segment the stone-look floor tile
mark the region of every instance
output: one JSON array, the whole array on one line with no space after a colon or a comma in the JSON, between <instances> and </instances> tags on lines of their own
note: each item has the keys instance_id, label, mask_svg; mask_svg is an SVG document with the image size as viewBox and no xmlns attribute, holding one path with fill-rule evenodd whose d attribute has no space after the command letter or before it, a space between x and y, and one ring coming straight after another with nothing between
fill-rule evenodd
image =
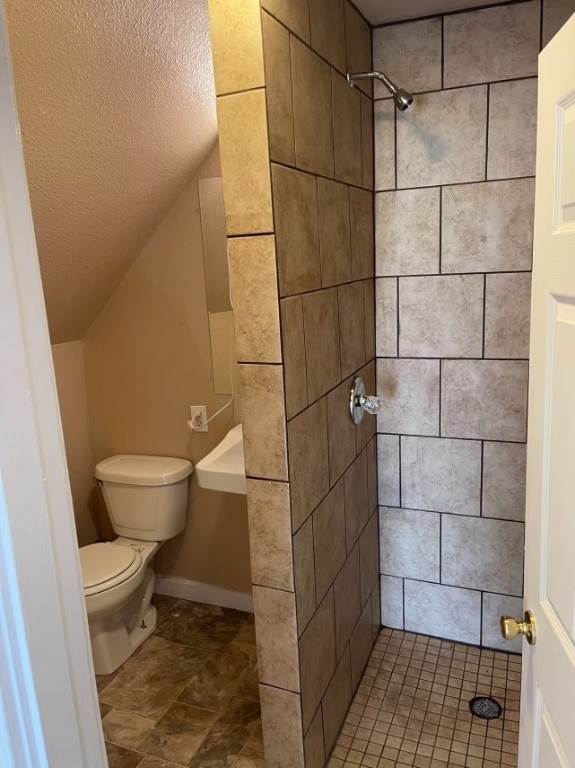
<instances>
[{"instance_id":1,"label":"stone-look floor tile","mask_svg":"<svg viewBox=\"0 0 575 768\"><path fill-rule=\"evenodd\" d=\"M487 96L487 86L474 86L456 90L442 91L419 95L407 113L398 115L397 122L397 177L398 187L430 186L483 180L485 172L485 143Z\"/></svg>"},{"instance_id":2,"label":"stone-look floor tile","mask_svg":"<svg viewBox=\"0 0 575 768\"><path fill-rule=\"evenodd\" d=\"M235 743L243 745L247 742L254 730L260 724L260 703L240 698L233 698L229 705L212 726L208 736L202 745L202 749L210 744Z\"/></svg>"},{"instance_id":3,"label":"stone-look floor tile","mask_svg":"<svg viewBox=\"0 0 575 768\"><path fill-rule=\"evenodd\" d=\"M449 87L524 77L537 74L537 59L539 51L540 25L540 0L532 0L519 5L490 8L445 16L444 22L444 86Z\"/></svg>"},{"instance_id":4,"label":"stone-look floor tile","mask_svg":"<svg viewBox=\"0 0 575 768\"><path fill-rule=\"evenodd\" d=\"M304 738L304 751L306 768L324 768L326 762L325 755L323 725L322 708L318 707L316 714Z\"/></svg>"},{"instance_id":5,"label":"stone-look floor tile","mask_svg":"<svg viewBox=\"0 0 575 768\"><path fill-rule=\"evenodd\" d=\"M265 94L262 89L237 94L218 97L217 102L218 123L220 131L220 149L224 194L226 202L225 210L227 235L267 233L273 231L273 216L270 181Z\"/></svg>"},{"instance_id":6,"label":"stone-look floor tile","mask_svg":"<svg viewBox=\"0 0 575 768\"><path fill-rule=\"evenodd\" d=\"M338 660L342 654L360 615L361 609L360 567L359 546L355 546L335 580L333 589L335 608L335 630L336 652Z\"/></svg>"},{"instance_id":7,"label":"stone-look floor tile","mask_svg":"<svg viewBox=\"0 0 575 768\"><path fill-rule=\"evenodd\" d=\"M314 616L300 639L299 648L301 683L301 697L304 733L308 729L319 704L336 667L335 635L333 630L335 619L333 591L331 589L318 608ZM264 719L264 734L265 732L265 717Z\"/></svg>"},{"instance_id":8,"label":"stone-look floor tile","mask_svg":"<svg viewBox=\"0 0 575 768\"><path fill-rule=\"evenodd\" d=\"M403 588L403 579L389 576L381 576L380 580L381 598L381 622L383 626L398 629L404 629L404 611Z\"/></svg>"},{"instance_id":9,"label":"stone-look floor tile","mask_svg":"<svg viewBox=\"0 0 575 768\"><path fill-rule=\"evenodd\" d=\"M485 357L498 358L527 359L529 355L530 309L531 305L531 273L501 273L486 275L485 332Z\"/></svg>"},{"instance_id":10,"label":"stone-look floor tile","mask_svg":"<svg viewBox=\"0 0 575 768\"><path fill-rule=\"evenodd\" d=\"M349 411L349 399L353 378L348 378L340 385L327 394L327 408L328 438L330 479L330 485L334 484L342 475L356 457L355 426L350 418Z\"/></svg>"},{"instance_id":11,"label":"stone-look floor tile","mask_svg":"<svg viewBox=\"0 0 575 768\"><path fill-rule=\"evenodd\" d=\"M528 363L520 361L501 361L481 360L477 361L445 360L442 365L442 436L495 440L524 441L526 436L526 420Z\"/></svg>"},{"instance_id":12,"label":"stone-look floor tile","mask_svg":"<svg viewBox=\"0 0 575 768\"><path fill-rule=\"evenodd\" d=\"M520 521L525 520L526 449L525 444L484 442L483 471L483 499L482 516Z\"/></svg>"},{"instance_id":13,"label":"stone-look floor tile","mask_svg":"<svg viewBox=\"0 0 575 768\"><path fill-rule=\"evenodd\" d=\"M513 597L488 593L483 593L482 620L482 635L481 642L484 647L497 649L506 652L512 652L521 653L522 647L522 637L510 641L502 638L500 630L500 617L504 615L519 617L523 616L523 598Z\"/></svg>"},{"instance_id":14,"label":"stone-look floor tile","mask_svg":"<svg viewBox=\"0 0 575 768\"><path fill-rule=\"evenodd\" d=\"M441 546L442 559L441 568L442 582L451 585L517 596L522 594L523 574L524 524L517 522L505 521L483 518L474 518L446 515L442 521Z\"/></svg>"},{"instance_id":15,"label":"stone-look floor tile","mask_svg":"<svg viewBox=\"0 0 575 768\"><path fill-rule=\"evenodd\" d=\"M330 752L336 740L338 732L347 713L353 695L351 675L351 661L349 647L346 647L344 654L339 662L334 675L330 682L322 701L322 707L324 722L324 742L326 755Z\"/></svg>"},{"instance_id":16,"label":"stone-look floor tile","mask_svg":"<svg viewBox=\"0 0 575 768\"><path fill-rule=\"evenodd\" d=\"M314 545L312 517L309 517L296 533L293 538L295 585L297 612L298 634L301 634L314 614L316 607L315 571L314 560Z\"/></svg>"},{"instance_id":17,"label":"stone-look floor tile","mask_svg":"<svg viewBox=\"0 0 575 768\"><path fill-rule=\"evenodd\" d=\"M308 398L311 403L330 389L341 380L340 365L340 340L338 314L338 288L332 288L304 295L303 300L304 327L308 388Z\"/></svg>"},{"instance_id":18,"label":"stone-look floor tile","mask_svg":"<svg viewBox=\"0 0 575 768\"><path fill-rule=\"evenodd\" d=\"M221 652L231 643L239 637L239 633L253 621L253 615L240 611L178 599L168 604L167 610L160 610L156 634L160 637L178 644L192 647L188 651L200 655L199 662L204 661L208 654L201 656L196 649ZM161 640L156 639L152 642L148 642L140 654L144 654L144 659L150 658L154 660L162 659L165 653L168 660L176 651L171 644L162 644ZM155 605L159 596L155 595L154 599Z\"/></svg>"},{"instance_id":19,"label":"stone-look floor tile","mask_svg":"<svg viewBox=\"0 0 575 768\"><path fill-rule=\"evenodd\" d=\"M358 12L352 3L345 1L344 8L346 55L346 64L355 72L364 72L372 69L372 39L370 26ZM358 86L364 93L371 97L373 91L371 81L360 81Z\"/></svg>"},{"instance_id":20,"label":"stone-look floor tile","mask_svg":"<svg viewBox=\"0 0 575 768\"><path fill-rule=\"evenodd\" d=\"M351 252L352 260L352 279L360 279L373 276L374 272L374 227L373 196L371 192L353 187L349 187L350 213Z\"/></svg>"},{"instance_id":21,"label":"stone-look floor tile","mask_svg":"<svg viewBox=\"0 0 575 768\"><path fill-rule=\"evenodd\" d=\"M210 22L216 94L240 92L262 87L266 84L262 51L262 38L259 3L253 1L243 4L242 8L237 7L227 8L225 4L218 2L210 2Z\"/></svg>"},{"instance_id":22,"label":"stone-look floor tile","mask_svg":"<svg viewBox=\"0 0 575 768\"><path fill-rule=\"evenodd\" d=\"M543 27L542 42L544 47L556 33L566 22L575 11L575 4L574 0L543 0Z\"/></svg>"},{"instance_id":23,"label":"stone-look floor tile","mask_svg":"<svg viewBox=\"0 0 575 768\"><path fill-rule=\"evenodd\" d=\"M481 596L479 592L435 584L405 580L405 627L406 631L423 633L439 637L449 637L459 642L465 642L477 645L480 641Z\"/></svg>"},{"instance_id":24,"label":"stone-look floor tile","mask_svg":"<svg viewBox=\"0 0 575 768\"><path fill-rule=\"evenodd\" d=\"M350 637L351 674L352 690L356 689L360 681L371 651L373 646L373 630L372 619L371 600L368 599L363 609L359 619Z\"/></svg>"},{"instance_id":25,"label":"stone-look floor tile","mask_svg":"<svg viewBox=\"0 0 575 768\"><path fill-rule=\"evenodd\" d=\"M376 339L375 298L375 282L373 279L363 280L364 292L364 309L365 331L365 343L366 361L372 360L376 354Z\"/></svg>"},{"instance_id":26,"label":"stone-look floor tile","mask_svg":"<svg viewBox=\"0 0 575 768\"><path fill-rule=\"evenodd\" d=\"M317 182L318 190L319 234L322 280L322 288L351 281L350 216L349 195L347 185L326 179L318 178Z\"/></svg>"},{"instance_id":27,"label":"stone-look floor tile","mask_svg":"<svg viewBox=\"0 0 575 768\"><path fill-rule=\"evenodd\" d=\"M526 176L533 176L535 172L536 135L537 115L537 78L496 83L490 85L490 106L489 113L487 179L495 179Z\"/></svg>"},{"instance_id":28,"label":"stone-look floor tile","mask_svg":"<svg viewBox=\"0 0 575 768\"><path fill-rule=\"evenodd\" d=\"M364 364L366 359L365 350L365 323L363 301L363 282L354 282L337 288L338 300L339 330L341 370L341 376L348 376L355 372Z\"/></svg>"},{"instance_id":29,"label":"stone-look floor tile","mask_svg":"<svg viewBox=\"0 0 575 768\"><path fill-rule=\"evenodd\" d=\"M143 756L130 750L118 746L114 744L106 743L106 752L108 760L108 764L109 768L137 768L141 763Z\"/></svg>"},{"instance_id":30,"label":"stone-look floor tile","mask_svg":"<svg viewBox=\"0 0 575 768\"><path fill-rule=\"evenodd\" d=\"M289 458L290 456L292 530L296 531L328 492L330 487L329 476L326 400L322 399L294 418L288 425Z\"/></svg>"},{"instance_id":31,"label":"stone-look floor tile","mask_svg":"<svg viewBox=\"0 0 575 768\"><path fill-rule=\"evenodd\" d=\"M361 182L363 187L369 190L373 190L374 184L374 147L373 128L374 124L373 109L373 102L363 94L361 100L361 163L362 167Z\"/></svg>"},{"instance_id":32,"label":"stone-look floor tile","mask_svg":"<svg viewBox=\"0 0 575 768\"><path fill-rule=\"evenodd\" d=\"M379 434L377 437L378 474L379 500L380 505L393 506L400 506L399 478L399 436Z\"/></svg>"},{"instance_id":33,"label":"stone-look floor tile","mask_svg":"<svg viewBox=\"0 0 575 768\"><path fill-rule=\"evenodd\" d=\"M235 764L235 768L266 768L266 762L263 753L255 750L243 747L243 748L239 758Z\"/></svg>"},{"instance_id":34,"label":"stone-look floor tile","mask_svg":"<svg viewBox=\"0 0 575 768\"><path fill-rule=\"evenodd\" d=\"M359 455L363 449L376 434L377 423L375 418L366 416L361 423L355 427L355 434L356 450ZM357 372L357 375L364 379L366 390L367 394L376 393L376 365L375 360L372 360ZM347 415L349 419L349 407Z\"/></svg>"},{"instance_id":35,"label":"stone-look floor tile","mask_svg":"<svg viewBox=\"0 0 575 768\"><path fill-rule=\"evenodd\" d=\"M365 449L357 458L345 474L344 479L345 496L346 540L347 553L351 551L369 517L368 497L367 455Z\"/></svg>"},{"instance_id":36,"label":"stone-look floor tile","mask_svg":"<svg viewBox=\"0 0 575 768\"><path fill-rule=\"evenodd\" d=\"M340 480L321 503L313 514L313 526L316 590L318 602L322 600L344 562L346 558L345 535L344 481Z\"/></svg>"},{"instance_id":37,"label":"stone-look floor tile","mask_svg":"<svg viewBox=\"0 0 575 768\"><path fill-rule=\"evenodd\" d=\"M390 99L374 101L374 135L375 189L379 191L390 190L395 187L395 124L396 116L393 101Z\"/></svg>"},{"instance_id":38,"label":"stone-look floor tile","mask_svg":"<svg viewBox=\"0 0 575 768\"><path fill-rule=\"evenodd\" d=\"M380 546L381 572L387 575L432 581L439 581L440 567L440 522L438 513L382 507L380 511Z\"/></svg>"},{"instance_id":39,"label":"stone-look floor tile","mask_svg":"<svg viewBox=\"0 0 575 768\"><path fill-rule=\"evenodd\" d=\"M398 327L397 304L397 289L398 283L397 278L377 278L375 282L376 294L376 352L378 357L397 357L397 337Z\"/></svg>"},{"instance_id":40,"label":"stone-look floor tile","mask_svg":"<svg viewBox=\"0 0 575 768\"><path fill-rule=\"evenodd\" d=\"M112 708L111 705L102 704L100 703L99 705L100 715L102 719L109 713Z\"/></svg>"},{"instance_id":41,"label":"stone-look floor tile","mask_svg":"<svg viewBox=\"0 0 575 768\"><path fill-rule=\"evenodd\" d=\"M141 747L149 733L153 730L156 724L156 720L136 714L124 709L112 708L102 720L105 741L136 751L144 752Z\"/></svg>"},{"instance_id":42,"label":"stone-look floor tile","mask_svg":"<svg viewBox=\"0 0 575 768\"><path fill-rule=\"evenodd\" d=\"M267 686L260 685L260 697L262 705L262 718L266 760L270 768L304 768L303 739L300 698L299 694Z\"/></svg>"},{"instance_id":43,"label":"stone-look floor tile","mask_svg":"<svg viewBox=\"0 0 575 768\"><path fill-rule=\"evenodd\" d=\"M295 166L295 154L290 53L289 32L268 13L262 13L263 46L265 66L265 78L270 154L270 160Z\"/></svg>"},{"instance_id":44,"label":"stone-look floor tile","mask_svg":"<svg viewBox=\"0 0 575 768\"><path fill-rule=\"evenodd\" d=\"M342 0L333 1L329 0L310 0L311 47L334 67L344 72L346 63L345 56L344 15L344 9Z\"/></svg>"},{"instance_id":45,"label":"stone-look floor tile","mask_svg":"<svg viewBox=\"0 0 575 768\"><path fill-rule=\"evenodd\" d=\"M182 704L175 703L153 729L149 731L140 743L139 751L155 757L185 766L199 748L217 719L217 715Z\"/></svg>"},{"instance_id":46,"label":"stone-look floor tile","mask_svg":"<svg viewBox=\"0 0 575 768\"><path fill-rule=\"evenodd\" d=\"M335 177L340 181L360 186L362 182L362 150L361 139L362 131L361 108L361 99L359 90L355 88L350 88L346 78L332 69L332 88L333 110L334 142Z\"/></svg>"},{"instance_id":47,"label":"stone-look floor tile","mask_svg":"<svg viewBox=\"0 0 575 768\"><path fill-rule=\"evenodd\" d=\"M361 601L362 607L366 603L371 593L378 576L379 568L379 541L378 518L377 513L374 512L364 529L360 537L359 543L360 547L360 569L361 591Z\"/></svg>"},{"instance_id":48,"label":"stone-look floor tile","mask_svg":"<svg viewBox=\"0 0 575 768\"><path fill-rule=\"evenodd\" d=\"M378 430L383 432L434 436L439 434L439 360L385 359L377 359L377 393L383 400L378 415Z\"/></svg>"},{"instance_id":49,"label":"stone-look floor tile","mask_svg":"<svg viewBox=\"0 0 575 768\"><path fill-rule=\"evenodd\" d=\"M286 402L286 413L288 420L308 406L307 389L307 373L305 357L305 350L302 301L301 296L295 296L281 300L280 306L283 345L284 379Z\"/></svg>"},{"instance_id":50,"label":"stone-look floor tile","mask_svg":"<svg viewBox=\"0 0 575 768\"><path fill-rule=\"evenodd\" d=\"M218 713L223 711L238 686L240 677L248 668L248 661L225 655L214 653L209 656L207 660L196 669L186 687L179 696L179 701L192 706Z\"/></svg>"},{"instance_id":51,"label":"stone-look floor tile","mask_svg":"<svg viewBox=\"0 0 575 768\"><path fill-rule=\"evenodd\" d=\"M259 585L288 590L293 590L293 577L291 521L288 484L264 480L248 479L248 510L251 566L252 582Z\"/></svg>"},{"instance_id":52,"label":"stone-look floor tile","mask_svg":"<svg viewBox=\"0 0 575 768\"><path fill-rule=\"evenodd\" d=\"M443 438L422 438L403 436L401 443L402 504L410 508L467 515L480 515L481 464L481 443L477 441L463 440L451 440Z\"/></svg>"},{"instance_id":53,"label":"stone-look floor tile","mask_svg":"<svg viewBox=\"0 0 575 768\"><path fill-rule=\"evenodd\" d=\"M324 176L333 177L334 170L332 104L330 67L320 57L294 37L290 39L291 49L291 63L296 163L299 168Z\"/></svg>"},{"instance_id":54,"label":"stone-look floor tile","mask_svg":"<svg viewBox=\"0 0 575 768\"><path fill-rule=\"evenodd\" d=\"M149 756L145 756L142 761L138 764L137 768L179 768L176 764L157 758Z\"/></svg>"},{"instance_id":55,"label":"stone-look floor tile","mask_svg":"<svg viewBox=\"0 0 575 768\"><path fill-rule=\"evenodd\" d=\"M373 69L385 72L393 72L393 78L396 82L401 83L413 93L424 91L438 90L442 87L441 78L441 61L442 29L441 18L437 18L413 21L382 27L375 28L373 36ZM389 93L382 84L376 81L374 89L375 98L389 98Z\"/></svg>"},{"instance_id":56,"label":"stone-look floor tile","mask_svg":"<svg viewBox=\"0 0 575 768\"><path fill-rule=\"evenodd\" d=\"M317 188L315 177L280 165L272 164L272 176L274 207L276 214L275 229L280 295L285 296L318 289L321 285L321 270L319 250Z\"/></svg>"},{"instance_id":57,"label":"stone-look floor tile","mask_svg":"<svg viewBox=\"0 0 575 768\"><path fill-rule=\"evenodd\" d=\"M261 5L290 30L307 42L310 41L309 4L308 0L290 0L290 2L285 2L285 0L262 0Z\"/></svg>"},{"instance_id":58,"label":"stone-look floor tile","mask_svg":"<svg viewBox=\"0 0 575 768\"><path fill-rule=\"evenodd\" d=\"M235 696L241 698L253 701L259 702L259 670L256 660L248 665L246 672L242 675L238 686L235 692Z\"/></svg>"},{"instance_id":59,"label":"stone-look floor tile","mask_svg":"<svg viewBox=\"0 0 575 768\"><path fill-rule=\"evenodd\" d=\"M439 188L419 189L393 191L376 194L376 276L394 275L411 275L431 274L439 272L439 260L440 192Z\"/></svg>"},{"instance_id":60,"label":"stone-look floor tile","mask_svg":"<svg viewBox=\"0 0 575 768\"><path fill-rule=\"evenodd\" d=\"M484 183L443 187L442 208L442 272L465 272L530 270L532 263L534 202L534 179L514 179Z\"/></svg>"},{"instance_id":61,"label":"stone-look floor tile","mask_svg":"<svg viewBox=\"0 0 575 768\"><path fill-rule=\"evenodd\" d=\"M227 742L215 743L208 737L204 743L193 757L189 764L189 768L227 768L236 764L237 759L239 759L243 745L240 743Z\"/></svg>"},{"instance_id":62,"label":"stone-look floor tile","mask_svg":"<svg viewBox=\"0 0 575 768\"><path fill-rule=\"evenodd\" d=\"M295 599L295 594L283 591L254 586L253 593L258 655L258 665L261 682L267 684L294 691L299 691L299 675L297 629Z\"/></svg>"},{"instance_id":63,"label":"stone-look floor tile","mask_svg":"<svg viewBox=\"0 0 575 768\"><path fill-rule=\"evenodd\" d=\"M484 278L480 275L454 275L448 276L405 277L399 279L399 355L406 357L482 357Z\"/></svg>"}]
</instances>

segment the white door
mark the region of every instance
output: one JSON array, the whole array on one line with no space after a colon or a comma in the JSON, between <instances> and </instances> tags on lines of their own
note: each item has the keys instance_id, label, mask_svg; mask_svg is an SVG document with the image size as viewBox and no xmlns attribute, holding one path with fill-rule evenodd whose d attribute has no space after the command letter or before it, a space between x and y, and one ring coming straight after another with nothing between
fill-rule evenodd
<instances>
[{"instance_id":1,"label":"white door","mask_svg":"<svg viewBox=\"0 0 575 768\"><path fill-rule=\"evenodd\" d=\"M533 290L529 407L525 576L525 607L535 615L537 638L535 646L524 644L519 761L519 768L575 768L575 17L571 18L540 55Z\"/></svg>"}]
</instances>

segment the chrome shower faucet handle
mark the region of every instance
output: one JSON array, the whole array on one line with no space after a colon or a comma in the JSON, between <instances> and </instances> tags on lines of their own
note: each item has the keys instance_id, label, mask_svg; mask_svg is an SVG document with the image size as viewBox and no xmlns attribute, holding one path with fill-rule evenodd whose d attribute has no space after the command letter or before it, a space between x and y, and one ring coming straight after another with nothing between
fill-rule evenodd
<instances>
[{"instance_id":1,"label":"chrome shower faucet handle","mask_svg":"<svg viewBox=\"0 0 575 768\"><path fill-rule=\"evenodd\" d=\"M363 421L364 411L374 416L379 410L382 403L382 399L376 396L365 395L365 383L361 377L357 377L354 381L350 394L350 415L354 424L358 425Z\"/></svg>"}]
</instances>

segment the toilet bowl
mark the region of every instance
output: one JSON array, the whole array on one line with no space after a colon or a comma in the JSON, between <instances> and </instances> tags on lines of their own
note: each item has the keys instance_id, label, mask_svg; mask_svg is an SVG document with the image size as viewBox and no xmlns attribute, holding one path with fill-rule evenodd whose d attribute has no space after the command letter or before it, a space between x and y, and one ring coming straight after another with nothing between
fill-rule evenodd
<instances>
[{"instance_id":1,"label":"toilet bowl","mask_svg":"<svg viewBox=\"0 0 575 768\"><path fill-rule=\"evenodd\" d=\"M80 548L80 558L95 674L110 674L123 664L156 627L157 613L151 602L155 581L152 565L154 555L164 541L175 536L184 529L187 515L188 479L193 467L189 461L161 456L122 455L108 458L96 466L96 477L101 487L112 525L119 537L113 541L97 543Z\"/></svg>"}]
</instances>

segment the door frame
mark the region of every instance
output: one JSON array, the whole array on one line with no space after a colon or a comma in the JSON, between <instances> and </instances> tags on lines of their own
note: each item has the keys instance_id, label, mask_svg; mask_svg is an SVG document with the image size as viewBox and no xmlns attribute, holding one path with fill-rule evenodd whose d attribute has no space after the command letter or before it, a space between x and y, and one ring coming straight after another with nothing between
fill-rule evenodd
<instances>
[{"instance_id":1,"label":"door frame","mask_svg":"<svg viewBox=\"0 0 575 768\"><path fill-rule=\"evenodd\" d=\"M92 663L73 512L48 329L13 86L4 2L0 0L0 479L0 758L2 765L18 768L106 768L107 764Z\"/></svg>"}]
</instances>

